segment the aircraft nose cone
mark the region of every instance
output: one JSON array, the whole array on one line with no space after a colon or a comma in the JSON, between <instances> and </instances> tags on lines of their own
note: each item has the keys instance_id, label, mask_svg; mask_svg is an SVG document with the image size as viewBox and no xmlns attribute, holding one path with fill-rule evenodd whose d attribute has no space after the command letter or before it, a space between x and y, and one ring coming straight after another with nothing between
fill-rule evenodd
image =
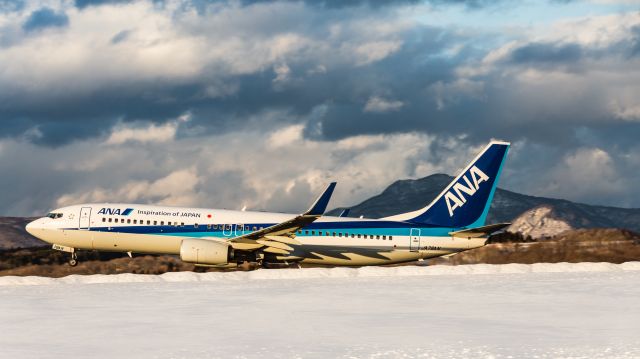
<instances>
[{"instance_id":1,"label":"aircraft nose cone","mask_svg":"<svg viewBox=\"0 0 640 359\"><path fill-rule=\"evenodd\" d=\"M38 225L40 220L38 219L27 224L25 228L28 233L36 237L37 237L37 229L42 228Z\"/></svg>"}]
</instances>

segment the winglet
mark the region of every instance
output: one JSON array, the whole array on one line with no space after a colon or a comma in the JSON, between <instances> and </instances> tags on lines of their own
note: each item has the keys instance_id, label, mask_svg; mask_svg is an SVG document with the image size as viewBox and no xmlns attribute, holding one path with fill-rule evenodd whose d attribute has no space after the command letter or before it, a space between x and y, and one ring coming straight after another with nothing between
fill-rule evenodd
<instances>
[{"instance_id":1,"label":"winglet","mask_svg":"<svg viewBox=\"0 0 640 359\"><path fill-rule=\"evenodd\" d=\"M311 207L302 215L317 216L321 216L325 211L333 192L337 182L331 182L328 186L324 191L317 199Z\"/></svg>"},{"instance_id":2,"label":"winglet","mask_svg":"<svg viewBox=\"0 0 640 359\"><path fill-rule=\"evenodd\" d=\"M350 212L350 208L346 208L340 213L339 217L346 217L348 216Z\"/></svg>"}]
</instances>

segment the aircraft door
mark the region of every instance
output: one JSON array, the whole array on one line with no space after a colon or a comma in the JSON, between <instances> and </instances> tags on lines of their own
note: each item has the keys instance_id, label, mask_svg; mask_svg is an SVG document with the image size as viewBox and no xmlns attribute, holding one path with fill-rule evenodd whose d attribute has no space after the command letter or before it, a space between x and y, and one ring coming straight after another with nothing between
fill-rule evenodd
<instances>
[{"instance_id":1,"label":"aircraft door","mask_svg":"<svg viewBox=\"0 0 640 359\"><path fill-rule=\"evenodd\" d=\"M91 207L82 207L80 211L79 221L79 225L78 229L83 229L88 230L90 227L90 223Z\"/></svg>"},{"instance_id":2,"label":"aircraft door","mask_svg":"<svg viewBox=\"0 0 640 359\"><path fill-rule=\"evenodd\" d=\"M244 233L244 225L242 224L236 224L235 229L236 236L242 236Z\"/></svg>"},{"instance_id":3,"label":"aircraft door","mask_svg":"<svg viewBox=\"0 0 640 359\"><path fill-rule=\"evenodd\" d=\"M416 228L412 228L410 232L410 238L409 236L410 244L410 251L419 251L420 247L420 229Z\"/></svg>"},{"instance_id":4,"label":"aircraft door","mask_svg":"<svg viewBox=\"0 0 640 359\"><path fill-rule=\"evenodd\" d=\"M229 224L225 224L224 226L223 224L223 234L224 236L228 236L232 235L233 231L233 225Z\"/></svg>"}]
</instances>

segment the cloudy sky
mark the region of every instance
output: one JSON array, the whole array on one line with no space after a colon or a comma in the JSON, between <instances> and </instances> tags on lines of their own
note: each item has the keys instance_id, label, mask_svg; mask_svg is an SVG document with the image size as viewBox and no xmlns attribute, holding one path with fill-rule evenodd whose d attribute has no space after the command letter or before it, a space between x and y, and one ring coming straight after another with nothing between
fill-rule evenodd
<instances>
[{"instance_id":1,"label":"cloudy sky","mask_svg":"<svg viewBox=\"0 0 640 359\"><path fill-rule=\"evenodd\" d=\"M296 212L304 209L329 180L339 181L332 206L352 205L375 194L397 179L416 178L439 172L454 174L491 138L509 140L514 144L500 186L519 192L613 206L640 207L640 10L639 1L501 0L353 1L62 0L0 0L0 215L34 215L62 205L98 201L119 201L228 208L267 209Z\"/></svg>"}]
</instances>

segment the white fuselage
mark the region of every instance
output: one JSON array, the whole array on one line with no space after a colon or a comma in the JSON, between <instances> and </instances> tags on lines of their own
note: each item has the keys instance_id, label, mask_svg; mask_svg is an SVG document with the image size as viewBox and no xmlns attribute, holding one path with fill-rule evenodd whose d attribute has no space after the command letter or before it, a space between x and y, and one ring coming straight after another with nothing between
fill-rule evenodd
<instances>
[{"instance_id":1,"label":"white fuselage","mask_svg":"<svg viewBox=\"0 0 640 359\"><path fill-rule=\"evenodd\" d=\"M38 219L26 226L29 233L51 244L78 249L141 253L179 254L182 241L188 238L196 238L224 241L286 221L296 216L291 214L143 205L131 204L104 204L79 205L61 208L52 212L50 216ZM300 262L318 264L360 266L399 263L452 254L485 245L486 238L461 238L448 235L454 228L431 227L399 221L336 217L326 217L320 218L297 232L295 239L302 244L296 247L293 257L300 258Z\"/></svg>"}]
</instances>

